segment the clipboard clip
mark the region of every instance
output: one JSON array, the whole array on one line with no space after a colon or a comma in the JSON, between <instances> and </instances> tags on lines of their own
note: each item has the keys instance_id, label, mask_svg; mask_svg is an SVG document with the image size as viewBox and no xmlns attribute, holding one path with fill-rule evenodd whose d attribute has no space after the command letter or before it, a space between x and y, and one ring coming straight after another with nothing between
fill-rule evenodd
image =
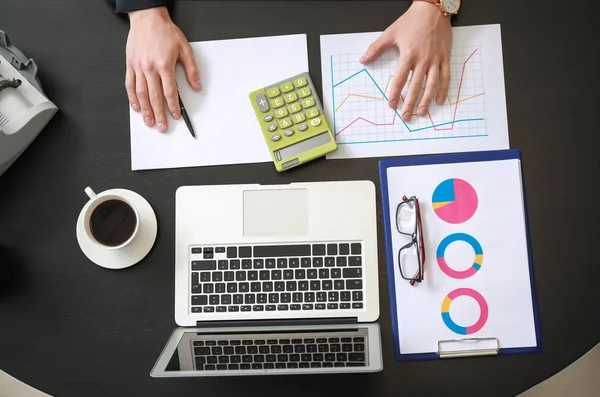
<instances>
[{"instance_id":1,"label":"clipboard clip","mask_svg":"<svg viewBox=\"0 0 600 397\"><path fill-rule=\"evenodd\" d=\"M437 353L440 358L454 358L478 356L497 355L500 348L499 340L495 337L491 337L487 338L469 338L450 340L444 340L438 341L438 348Z\"/></svg>"}]
</instances>

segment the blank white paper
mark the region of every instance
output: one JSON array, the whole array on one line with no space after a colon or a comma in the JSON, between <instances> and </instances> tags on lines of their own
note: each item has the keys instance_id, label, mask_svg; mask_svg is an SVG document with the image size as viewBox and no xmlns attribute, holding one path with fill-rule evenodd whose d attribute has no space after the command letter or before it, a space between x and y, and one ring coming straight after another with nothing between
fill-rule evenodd
<instances>
[{"instance_id":1,"label":"blank white paper","mask_svg":"<svg viewBox=\"0 0 600 397\"><path fill-rule=\"evenodd\" d=\"M393 252L397 318L392 320L397 322L400 351L404 354L437 352L437 341L470 338L498 338L500 348L531 347L537 345L536 338L522 190L520 160L514 160L398 167L388 169L389 209L392 219L391 237ZM395 224L396 207L404 195L418 197L423 219L424 240L426 251L425 280L414 287L401 278L397 258L398 250L410 240L398 233ZM479 331L466 335L456 333L447 327L442 317L442 304L448 294L459 288L469 288L479 293L486 302L489 314L486 322ZM443 239L455 233L465 233L476 239L483 251L483 259L480 270L466 279L453 278L443 271L437 261L437 250ZM470 213L460 219L461 223L450 223L442 219L433 208L434 191L444 181L459 178L473 187L477 197L477 207L471 217L464 221ZM454 299L450 305L449 315L457 325L467 327L477 323L481 313L479 305L471 297L463 296ZM447 247L444 258L450 268L460 272L469 269L475 261L475 251L466 242L456 241ZM455 198L456 205L468 204L461 198Z\"/></svg>"},{"instance_id":2,"label":"blank white paper","mask_svg":"<svg viewBox=\"0 0 600 397\"><path fill-rule=\"evenodd\" d=\"M182 66L178 64L176 75L181 97L195 129L196 139L192 137L183 119L175 120L169 116L169 130L164 134L144 125L141 114L130 109L132 170L139 170L266 162L272 161L249 98L250 92L308 70L308 59L306 34L195 42L191 43L200 75L202 90L196 93L187 83Z\"/></svg>"},{"instance_id":3,"label":"blank white paper","mask_svg":"<svg viewBox=\"0 0 600 397\"><path fill-rule=\"evenodd\" d=\"M432 102L427 117L413 116L410 122L404 122L400 117L402 100L397 111L389 107L387 99L398 61L398 49L393 47L385 51L379 58L367 65L360 64L359 60L370 44L380 36L380 32L321 35L321 55L323 83L323 103L326 114L335 131L338 150L328 155L328 159L372 157L501 149L509 149L509 144L500 25L453 27L453 43L451 59L451 83L447 101L442 106ZM407 95L405 86L402 95Z\"/></svg>"}]
</instances>

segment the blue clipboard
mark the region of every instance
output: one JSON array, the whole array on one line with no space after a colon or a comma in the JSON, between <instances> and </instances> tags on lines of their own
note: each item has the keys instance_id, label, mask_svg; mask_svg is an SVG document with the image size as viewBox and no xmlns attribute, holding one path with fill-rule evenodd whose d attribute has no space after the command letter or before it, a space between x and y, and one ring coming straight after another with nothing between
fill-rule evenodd
<instances>
[{"instance_id":1,"label":"blue clipboard","mask_svg":"<svg viewBox=\"0 0 600 397\"><path fill-rule=\"evenodd\" d=\"M523 198L523 206L525 221L531 290L535 332L537 345L532 347L514 348L500 348L493 354L516 354L535 353L542 350L538 308L532 254L528 213L522 162L522 154L520 149L508 149L504 150L485 151L406 157L386 159L379 162L379 169L383 211L384 231L386 250L386 261L387 265L392 328L395 360L399 362L405 361L432 360L441 358L438 352L418 354L403 354L399 345L399 337L395 291L394 255L391 237L394 229L389 208L387 169L397 167L442 164L485 162L516 159L521 160L521 174ZM457 356L473 356L481 354L474 353L472 354L462 354Z\"/></svg>"}]
</instances>

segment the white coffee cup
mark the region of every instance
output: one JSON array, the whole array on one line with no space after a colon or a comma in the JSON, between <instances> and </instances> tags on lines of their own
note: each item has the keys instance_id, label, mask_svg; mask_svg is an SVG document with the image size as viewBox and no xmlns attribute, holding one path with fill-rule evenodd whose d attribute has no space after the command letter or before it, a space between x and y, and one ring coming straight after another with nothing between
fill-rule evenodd
<instances>
[{"instance_id":1,"label":"white coffee cup","mask_svg":"<svg viewBox=\"0 0 600 397\"><path fill-rule=\"evenodd\" d=\"M89 197L90 199L83 210L83 224L85 232L90 241L99 247L108 250L114 250L121 249L131 244L135 239L138 234L140 219L138 211L135 205L130 201L121 195L110 193L101 193L97 195L90 187L86 187L85 192ZM124 203L130 207L135 218L135 226L127 228L126 232L128 237L122 242L117 245L110 245L99 240L97 236L94 235L91 224L93 212L104 203L112 200L117 200Z\"/></svg>"}]
</instances>

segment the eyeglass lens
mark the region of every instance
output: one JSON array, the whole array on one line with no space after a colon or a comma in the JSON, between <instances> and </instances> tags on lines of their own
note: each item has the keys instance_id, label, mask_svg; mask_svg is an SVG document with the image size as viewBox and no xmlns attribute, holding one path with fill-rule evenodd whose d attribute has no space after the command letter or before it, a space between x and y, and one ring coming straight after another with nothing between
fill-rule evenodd
<instances>
[{"instance_id":1,"label":"eyeglass lens","mask_svg":"<svg viewBox=\"0 0 600 397\"><path fill-rule=\"evenodd\" d=\"M399 257L399 264L402 275L405 278L412 279L413 277L417 277L420 269L419 264L419 259L417 246L414 242L404 247L400 250Z\"/></svg>"},{"instance_id":2,"label":"eyeglass lens","mask_svg":"<svg viewBox=\"0 0 600 397\"><path fill-rule=\"evenodd\" d=\"M417 218L415 202L411 200L412 201L403 202L400 206L397 213L397 226L400 232L404 234L412 235L415 231Z\"/></svg>"}]
</instances>

